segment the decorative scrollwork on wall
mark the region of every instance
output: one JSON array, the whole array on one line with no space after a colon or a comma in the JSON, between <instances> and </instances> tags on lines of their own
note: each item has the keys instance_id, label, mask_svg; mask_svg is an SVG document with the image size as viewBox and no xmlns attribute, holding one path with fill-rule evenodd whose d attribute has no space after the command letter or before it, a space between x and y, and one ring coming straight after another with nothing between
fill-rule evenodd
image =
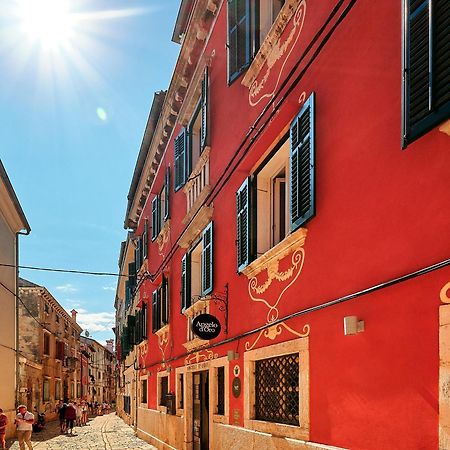
<instances>
[{"instance_id":1,"label":"decorative scrollwork on wall","mask_svg":"<svg viewBox=\"0 0 450 450\"><path fill-rule=\"evenodd\" d=\"M207 361L218 358L218 354L208 349L205 349L191 354L185 358L185 365L196 364L198 363Z\"/></svg>"},{"instance_id":2,"label":"decorative scrollwork on wall","mask_svg":"<svg viewBox=\"0 0 450 450\"><path fill-rule=\"evenodd\" d=\"M450 281L443 286L443 287L440 292L440 299L442 303L450 304L450 295L449 297L450 289Z\"/></svg>"}]
</instances>

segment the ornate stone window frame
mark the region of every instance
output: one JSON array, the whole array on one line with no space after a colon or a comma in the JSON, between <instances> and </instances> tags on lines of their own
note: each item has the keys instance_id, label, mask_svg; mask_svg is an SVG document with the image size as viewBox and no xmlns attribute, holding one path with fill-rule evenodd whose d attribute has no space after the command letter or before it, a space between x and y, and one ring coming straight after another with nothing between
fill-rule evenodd
<instances>
[{"instance_id":1,"label":"ornate stone window frame","mask_svg":"<svg viewBox=\"0 0 450 450\"><path fill-rule=\"evenodd\" d=\"M209 389L209 396L210 402L214 402L210 406L212 421L218 423L229 424L229 361L227 357L223 357L211 360L210 364ZM218 393L218 367L224 367L224 390L225 388L224 396L225 402L224 415L217 414L217 406L216 401Z\"/></svg>"},{"instance_id":2,"label":"ornate stone window frame","mask_svg":"<svg viewBox=\"0 0 450 450\"><path fill-rule=\"evenodd\" d=\"M187 398L186 389L186 375L187 371L185 366L175 368L175 374L176 380L175 384L176 406L176 415L182 417L184 416L184 412L186 408L186 402ZM180 403L180 399L181 393L184 393L183 400L183 408L179 408ZM182 388L181 384L180 375L183 375L183 382L184 386Z\"/></svg>"},{"instance_id":3,"label":"ornate stone window frame","mask_svg":"<svg viewBox=\"0 0 450 450\"><path fill-rule=\"evenodd\" d=\"M167 370L163 371L161 371L157 373L157 410L164 414L167 414L167 407L160 404L161 396L161 379L165 377L169 378L168 379L168 393L170 390L170 372Z\"/></svg>"},{"instance_id":4,"label":"ornate stone window frame","mask_svg":"<svg viewBox=\"0 0 450 450\"><path fill-rule=\"evenodd\" d=\"M244 385L245 389L244 400L244 427L256 431L294 439L309 440L310 423L309 416L309 338L305 337L268 346L249 351L244 354ZM268 358L280 356L293 353L299 353L299 426L288 425L263 421L255 419L254 413L255 395L255 379L254 375L255 365L255 361Z\"/></svg>"},{"instance_id":5,"label":"ornate stone window frame","mask_svg":"<svg viewBox=\"0 0 450 450\"><path fill-rule=\"evenodd\" d=\"M139 397L139 407L143 407L147 408L148 406L148 374L139 377L139 382L140 380L138 392ZM145 381L147 382L147 402L142 402L142 382Z\"/></svg>"},{"instance_id":6,"label":"ornate stone window frame","mask_svg":"<svg viewBox=\"0 0 450 450\"><path fill-rule=\"evenodd\" d=\"M260 72L266 61L270 55L271 51L279 39L286 26L294 14L298 6L302 0L286 0L282 8L261 45L258 51L246 72L241 82L241 84L249 88Z\"/></svg>"}]
</instances>

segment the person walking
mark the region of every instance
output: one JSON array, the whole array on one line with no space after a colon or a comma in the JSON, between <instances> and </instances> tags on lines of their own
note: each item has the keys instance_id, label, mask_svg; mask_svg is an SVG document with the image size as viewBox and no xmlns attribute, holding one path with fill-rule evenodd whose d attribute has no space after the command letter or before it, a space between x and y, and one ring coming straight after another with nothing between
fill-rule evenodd
<instances>
[{"instance_id":1,"label":"person walking","mask_svg":"<svg viewBox=\"0 0 450 450\"><path fill-rule=\"evenodd\" d=\"M60 428L60 432L63 433L66 431L65 426L65 411L68 405L61 400L60 400L58 405L57 407L57 411L59 419Z\"/></svg>"},{"instance_id":2,"label":"person walking","mask_svg":"<svg viewBox=\"0 0 450 450\"><path fill-rule=\"evenodd\" d=\"M31 441L32 430L32 426L34 422L34 414L28 411L26 405L19 405L18 410L18 414L16 415L15 422L17 429L17 433L19 444L20 450L25 450L25 442L27 445L29 450L32 450L33 448Z\"/></svg>"},{"instance_id":3,"label":"person walking","mask_svg":"<svg viewBox=\"0 0 450 450\"><path fill-rule=\"evenodd\" d=\"M73 404L69 403L65 410L66 428L68 434L73 435L73 432L74 422L76 419L76 410Z\"/></svg>"},{"instance_id":4,"label":"person walking","mask_svg":"<svg viewBox=\"0 0 450 450\"><path fill-rule=\"evenodd\" d=\"M81 421L82 425L87 425L88 417L88 406L86 402L87 401L83 401L81 407L82 415L82 417Z\"/></svg>"},{"instance_id":5,"label":"person walking","mask_svg":"<svg viewBox=\"0 0 450 450\"><path fill-rule=\"evenodd\" d=\"M81 426L82 411L80 405L77 404L77 402L74 402L73 405L76 411L76 426Z\"/></svg>"},{"instance_id":6,"label":"person walking","mask_svg":"<svg viewBox=\"0 0 450 450\"><path fill-rule=\"evenodd\" d=\"M2 446L1 448L4 450L6 449L6 440L5 442L6 427L8 423L8 420L7 416L3 413L3 409L0 408L0 443Z\"/></svg>"}]
</instances>

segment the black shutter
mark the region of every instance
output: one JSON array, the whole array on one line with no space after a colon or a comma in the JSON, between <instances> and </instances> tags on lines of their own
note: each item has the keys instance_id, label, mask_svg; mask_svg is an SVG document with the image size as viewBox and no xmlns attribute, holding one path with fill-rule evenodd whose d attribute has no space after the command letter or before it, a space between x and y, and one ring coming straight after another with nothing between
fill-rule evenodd
<instances>
[{"instance_id":1,"label":"black shutter","mask_svg":"<svg viewBox=\"0 0 450 450\"><path fill-rule=\"evenodd\" d=\"M152 209L152 241L155 240L159 233L159 223L160 225L158 214L158 201L159 197L155 196L152 201L151 207Z\"/></svg>"},{"instance_id":2,"label":"black shutter","mask_svg":"<svg viewBox=\"0 0 450 450\"><path fill-rule=\"evenodd\" d=\"M142 238L140 237L138 237L136 241L135 255L136 273L138 273L142 265L142 252L141 254L142 246Z\"/></svg>"},{"instance_id":3,"label":"black shutter","mask_svg":"<svg viewBox=\"0 0 450 450\"><path fill-rule=\"evenodd\" d=\"M202 241L203 247L201 256L202 286L202 296L206 295L212 292L213 288L213 224L212 222L204 229L202 236Z\"/></svg>"},{"instance_id":4,"label":"black shutter","mask_svg":"<svg viewBox=\"0 0 450 450\"><path fill-rule=\"evenodd\" d=\"M143 303L142 308L142 335L143 339L147 339L148 335L147 324L148 326L148 307L147 303Z\"/></svg>"},{"instance_id":5,"label":"black shutter","mask_svg":"<svg viewBox=\"0 0 450 450\"><path fill-rule=\"evenodd\" d=\"M165 178L165 182L164 189L165 194L164 213L163 211L164 217L164 221L165 221L169 218L170 212L169 204L170 198L170 167L166 168Z\"/></svg>"},{"instance_id":6,"label":"black shutter","mask_svg":"<svg viewBox=\"0 0 450 450\"><path fill-rule=\"evenodd\" d=\"M296 230L315 214L314 183L314 149L315 145L314 138L314 93L312 93L291 125L290 130L290 177L291 193L290 197L291 227L291 231Z\"/></svg>"},{"instance_id":7,"label":"black shutter","mask_svg":"<svg viewBox=\"0 0 450 450\"><path fill-rule=\"evenodd\" d=\"M200 135L201 141L201 149L204 149L208 143L208 93L209 87L208 68L206 65L205 69L201 87L201 137Z\"/></svg>"},{"instance_id":8,"label":"black shutter","mask_svg":"<svg viewBox=\"0 0 450 450\"><path fill-rule=\"evenodd\" d=\"M149 220L145 219L144 226L144 231L142 241L142 245L143 247L142 252L142 256L144 260L147 259L148 253L148 221Z\"/></svg>"},{"instance_id":9,"label":"black shutter","mask_svg":"<svg viewBox=\"0 0 450 450\"><path fill-rule=\"evenodd\" d=\"M229 82L233 81L250 63L251 55L251 37L250 14L250 0L228 0L228 71Z\"/></svg>"},{"instance_id":10,"label":"black shutter","mask_svg":"<svg viewBox=\"0 0 450 450\"><path fill-rule=\"evenodd\" d=\"M240 271L248 265L252 258L252 245L251 238L252 234L251 225L251 211L250 207L251 201L251 182L250 178L247 178L236 193L237 228L237 237L236 241L237 247L237 261L238 271Z\"/></svg>"},{"instance_id":11,"label":"black shutter","mask_svg":"<svg viewBox=\"0 0 450 450\"><path fill-rule=\"evenodd\" d=\"M174 188L176 192L178 190L186 183L187 150L187 134L184 128L174 141L174 173Z\"/></svg>"},{"instance_id":12,"label":"black shutter","mask_svg":"<svg viewBox=\"0 0 450 450\"><path fill-rule=\"evenodd\" d=\"M405 117L403 134L404 146L450 116L450 34L448 30L450 26L450 9L448 0L405 0L406 12L404 45L405 49L404 72L404 95L405 99L404 110Z\"/></svg>"},{"instance_id":13,"label":"black shutter","mask_svg":"<svg viewBox=\"0 0 450 450\"><path fill-rule=\"evenodd\" d=\"M159 329L158 325L159 321L158 316L158 290L156 290L152 292L152 332L154 333Z\"/></svg>"},{"instance_id":14,"label":"black shutter","mask_svg":"<svg viewBox=\"0 0 450 450\"><path fill-rule=\"evenodd\" d=\"M128 264L128 277L129 287L131 291L135 291L134 290L136 286L136 262L132 262Z\"/></svg>"},{"instance_id":15,"label":"black shutter","mask_svg":"<svg viewBox=\"0 0 450 450\"><path fill-rule=\"evenodd\" d=\"M191 306L191 291L190 258L190 254L186 253L183 257L181 263L181 311Z\"/></svg>"}]
</instances>

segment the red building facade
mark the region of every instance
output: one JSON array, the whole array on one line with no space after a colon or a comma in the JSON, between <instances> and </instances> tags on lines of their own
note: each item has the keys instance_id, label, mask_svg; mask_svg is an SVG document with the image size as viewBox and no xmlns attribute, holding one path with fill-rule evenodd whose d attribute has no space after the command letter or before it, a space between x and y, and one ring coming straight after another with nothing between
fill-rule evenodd
<instances>
[{"instance_id":1,"label":"red building facade","mask_svg":"<svg viewBox=\"0 0 450 450\"><path fill-rule=\"evenodd\" d=\"M448 203L450 197L448 5L444 0L367 2L348 0L227 1L182 1L173 37L182 47L168 91L155 96L131 186L125 224L132 232L123 248L119 265L130 278L119 282L116 304L118 319L116 330L122 363L120 413L138 426L138 434L160 448L325 448L380 449L449 448L448 344L450 218ZM190 328L195 317L206 312L218 318L222 329L217 339L198 339Z\"/></svg>"}]
</instances>

